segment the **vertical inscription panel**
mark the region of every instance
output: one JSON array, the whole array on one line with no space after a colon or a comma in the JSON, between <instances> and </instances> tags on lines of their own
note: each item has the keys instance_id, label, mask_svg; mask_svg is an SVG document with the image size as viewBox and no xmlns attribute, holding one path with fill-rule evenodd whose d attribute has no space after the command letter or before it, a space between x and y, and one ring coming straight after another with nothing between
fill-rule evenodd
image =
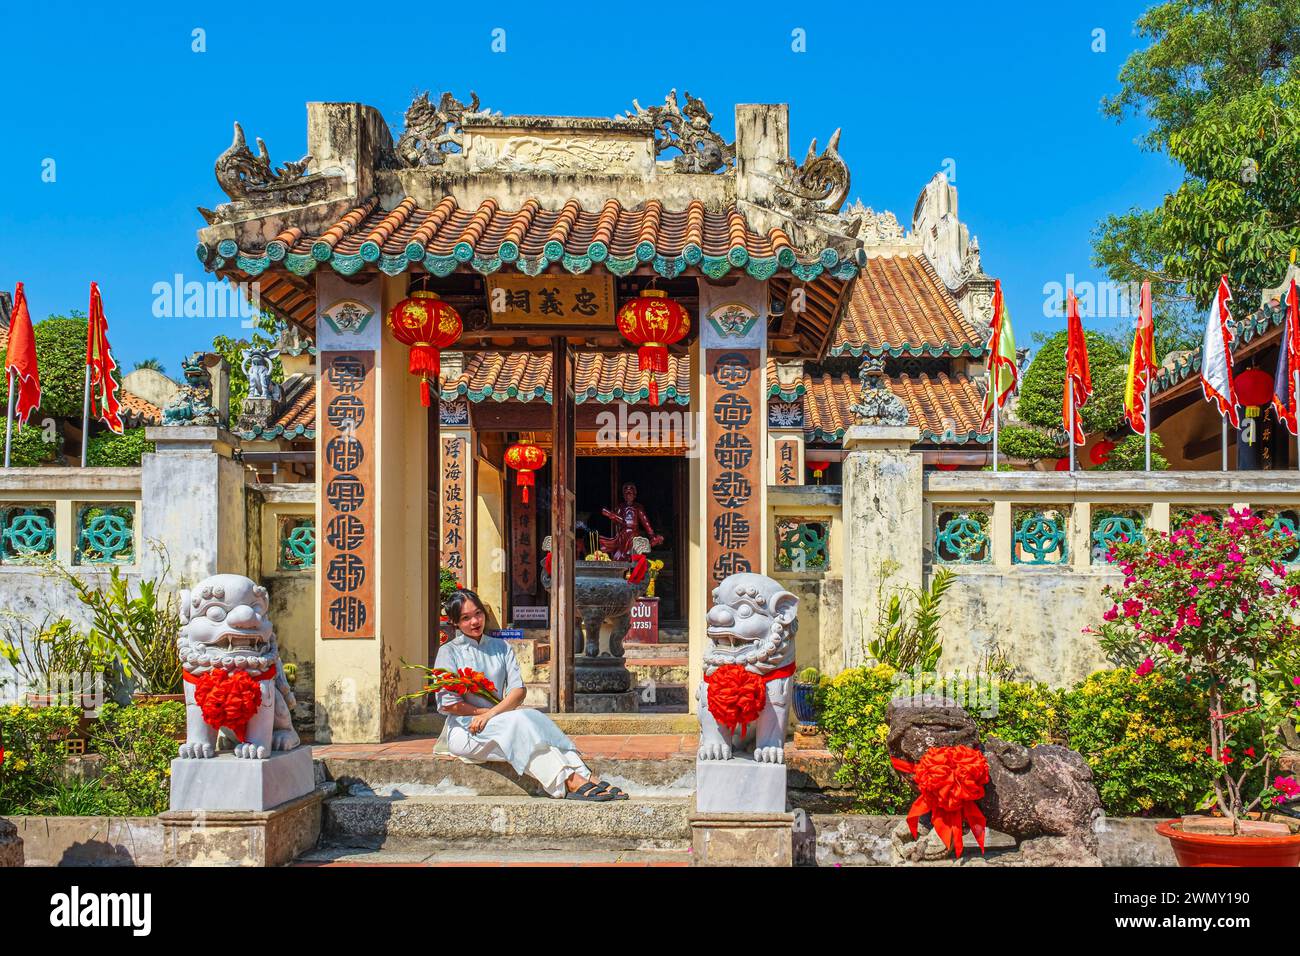
<instances>
[{"instance_id":1,"label":"vertical inscription panel","mask_svg":"<svg viewBox=\"0 0 1300 956\"><path fill-rule=\"evenodd\" d=\"M442 437L442 467L441 556L443 565L452 571L459 583L467 586L468 580L466 575L468 544L466 538L467 520L466 513L468 494L468 441L460 437Z\"/></svg>"},{"instance_id":2,"label":"vertical inscription panel","mask_svg":"<svg viewBox=\"0 0 1300 956\"><path fill-rule=\"evenodd\" d=\"M320 397L319 466L322 520L318 533L319 564L321 580L321 632L323 639L373 639L375 635L375 436L375 359L373 351L321 352Z\"/></svg>"},{"instance_id":3,"label":"vertical inscription panel","mask_svg":"<svg viewBox=\"0 0 1300 956\"><path fill-rule=\"evenodd\" d=\"M759 570L762 566L760 533L762 497L762 393L765 376L759 349L718 350L706 352L707 478L707 562L711 580L716 584L732 573Z\"/></svg>"}]
</instances>

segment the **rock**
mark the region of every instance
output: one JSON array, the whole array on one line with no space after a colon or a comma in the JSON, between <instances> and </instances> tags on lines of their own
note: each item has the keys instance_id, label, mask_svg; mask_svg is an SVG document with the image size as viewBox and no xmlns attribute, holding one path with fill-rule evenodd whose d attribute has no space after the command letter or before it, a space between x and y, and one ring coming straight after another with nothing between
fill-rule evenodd
<instances>
[{"instance_id":1,"label":"rock","mask_svg":"<svg viewBox=\"0 0 1300 956\"><path fill-rule=\"evenodd\" d=\"M962 707L952 699L928 694L892 700L888 706L886 719L889 727L887 745L890 755L913 763L917 762L927 750L936 747L961 745L978 748L978 738L974 722Z\"/></svg>"},{"instance_id":2,"label":"rock","mask_svg":"<svg viewBox=\"0 0 1300 956\"><path fill-rule=\"evenodd\" d=\"M22 867L24 863L24 851L22 838L18 836L17 827L12 823L0 817L0 867Z\"/></svg>"}]
</instances>

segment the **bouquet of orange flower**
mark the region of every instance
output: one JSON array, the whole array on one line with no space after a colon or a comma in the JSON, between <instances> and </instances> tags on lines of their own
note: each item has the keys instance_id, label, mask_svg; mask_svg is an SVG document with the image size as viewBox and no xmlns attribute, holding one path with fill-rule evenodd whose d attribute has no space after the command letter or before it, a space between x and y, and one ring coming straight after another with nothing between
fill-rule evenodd
<instances>
[{"instance_id":1,"label":"bouquet of orange flower","mask_svg":"<svg viewBox=\"0 0 1300 956\"><path fill-rule=\"evenodd\" d=\"M445 690L461 695L473 694L484 698L496 705L501 701L494 683L482 673L466 667L456 671L438 668L430 668L424 665L412 664L403 661L403 667L424 670L427 676L424 688L419 692L402 696L398 700L413 700Z\"/></svg>"}]
</instances>

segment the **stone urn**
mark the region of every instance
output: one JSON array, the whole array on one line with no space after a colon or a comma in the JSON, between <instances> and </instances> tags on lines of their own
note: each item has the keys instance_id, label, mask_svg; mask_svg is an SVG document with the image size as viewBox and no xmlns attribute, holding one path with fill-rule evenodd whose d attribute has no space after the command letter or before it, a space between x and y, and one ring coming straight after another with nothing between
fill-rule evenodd
<instances>
[{"instance_id":1,"label":"stone urn","mask_svg":"<svg viewBox=\"0 0 1300 956\"><path fill-rule=\"evenodd\" d=\"M632 565L624 562L578 560L575 569L575 601L578 618L575 637L575 707L580 712L634 712L637 708L638 695L633 686L633 677L625 666L623 642L630 628L632 603L644 591L645 583L633 584L625 579Z\"/></svg>"}]
</instances>

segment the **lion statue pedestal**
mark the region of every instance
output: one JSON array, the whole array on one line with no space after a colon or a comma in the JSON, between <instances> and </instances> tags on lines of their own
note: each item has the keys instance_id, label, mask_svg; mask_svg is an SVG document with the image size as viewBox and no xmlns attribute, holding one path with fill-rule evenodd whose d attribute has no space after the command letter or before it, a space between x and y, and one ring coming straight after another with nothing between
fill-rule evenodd
<instances>
[{"instance_id":1,"label":"lion statue pedestal","mask_svg":"<svg viewBox=\"0 0 1300 956\"><path fill-rule=\"evenodd\" d=\"M786 812L786 774L784 751L795 662L798 598L769 577L749 572L730 575L712 593L713 604L707 616L708 643L704 656L704 679L698 687L700 739L696 768L696 813L691 822L696 865L792 865L792 815Z\"/></svg>"},{"instance_id":2,"label":"lion statue pedestal","mask_svg":"<svg viewBox=\"0 0 1300 956\"><path fill-rule=\"evenodd\" d=\"M280 865L314 844L319 834L322 795L316 792L311 750L301 744L290 718L293 701L270 618L268 591L247 577L219 573L181 594L181 630L176 643L183 666L187 736L171 766L170 810L162 815L166 856L171 864Z\"/></svg>"}]
</instances>

